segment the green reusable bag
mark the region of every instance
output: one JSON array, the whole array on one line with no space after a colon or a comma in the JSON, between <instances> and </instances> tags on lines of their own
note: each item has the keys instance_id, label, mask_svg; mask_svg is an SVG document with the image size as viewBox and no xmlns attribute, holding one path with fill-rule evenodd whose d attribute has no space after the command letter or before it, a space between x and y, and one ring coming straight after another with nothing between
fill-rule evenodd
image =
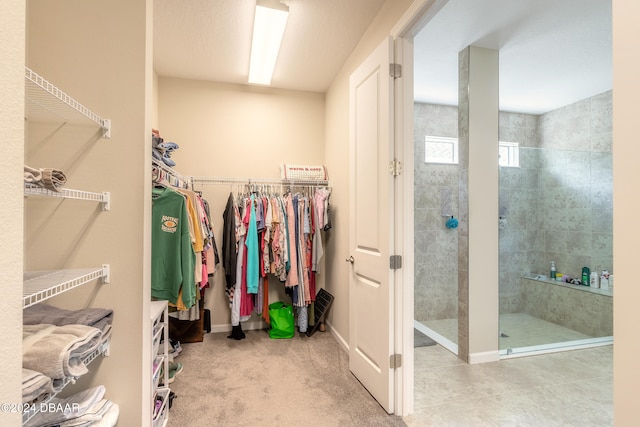
<instances>
[{"instance_id":1,"label":"green reusable bag","mask_svg":"<svg viewBox=\"0 0 640 427\"><path fill-rule=\"evenodd\" d=\"M269 305L269 315L271 326L269 333L270 338L274 339L291 338L295 335L295 327L293 310L292 305L288 305L281 302L275 302Z\"/></svg>"}]
</instances>

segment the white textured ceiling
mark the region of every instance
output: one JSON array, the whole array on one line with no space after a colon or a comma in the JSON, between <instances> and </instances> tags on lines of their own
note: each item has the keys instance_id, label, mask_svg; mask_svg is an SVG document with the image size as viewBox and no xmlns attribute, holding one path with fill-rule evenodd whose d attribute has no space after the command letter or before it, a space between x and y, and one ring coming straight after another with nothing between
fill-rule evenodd
<instances>
[{"instance_id":1,"label":"white textured ceiling","mask_svg":"<svg viewBox=\"0 0 640 427\"><path fill-rule=\"evenodd\" d=\"M417 100L455 105L457 101L457 53L469 44L500 50L500 105L502 110L535 113L545 112L611 89L611 0L450 0L415 38L415 96ZM255 0L154 0L154 68L158 75L211 81L246 84L247 78ZM325 92L383 4L385 0L289 0L290 14L272 83L272 87L315 92Z\"/></svg>"},{"instance_id":2,"label":"white textured ceiling","mask_svg":"<svg viewBox=\"0 0 640 427\"><path fill-rule=\"evenodd\" d=\"M456 106L458 95L458 52L468 45L499 49L500 85L499 83L500 110L536 114L543 113L608 90L612 89L612 27L611 0L450 0L415 38L415 74L414 97L418 100Z\"/></svg>"},{"instance_id":3,"label":"white textured ceiling","mask_svg":"<svg viewBox=\"0 0 640 427\"><path fill-rule=\"evenodd\" d=\"M256 0L154 0L154 68L158 75L242 84L247 83L253 20ZM289 16L271 86L279 88L317 92L325 92L379 10L385 0L289 0Z\"/></svg>"}]
</instances>

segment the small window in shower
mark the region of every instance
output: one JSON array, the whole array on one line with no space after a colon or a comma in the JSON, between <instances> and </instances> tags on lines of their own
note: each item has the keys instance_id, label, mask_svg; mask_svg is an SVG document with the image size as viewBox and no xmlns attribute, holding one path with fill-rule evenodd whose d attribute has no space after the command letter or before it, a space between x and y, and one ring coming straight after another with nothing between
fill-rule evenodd
<instances>
[{"instance_id":1,"label":"small window in shower","mask_svg":"<svg viewBox=\"0 0 640 427\"><path fill-rule=\"evenodd\" d=\"M499 141L499 166L514 167L519 167L519 144L516 142L509 142Z\"/></svg>"},{"instance_id":2,"label":"small window in shower","mask_svg":"<svg viewBox=\"0 0 640 427\"><path fill-rule=\"evenodd\" d=\"M426 136L425 139L425 163L433 163L456 164L458 163L458 139L450 137Z\"/></svg>"}]
</instances>

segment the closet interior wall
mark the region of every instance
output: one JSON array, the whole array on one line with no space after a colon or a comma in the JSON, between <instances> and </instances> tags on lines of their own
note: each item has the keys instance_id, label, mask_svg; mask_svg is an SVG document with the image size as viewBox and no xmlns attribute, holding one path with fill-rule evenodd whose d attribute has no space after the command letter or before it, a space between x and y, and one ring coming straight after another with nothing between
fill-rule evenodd
<instances>
[{"instance_id":1,"label":"closet interior wall","mask_svg":"<svg viewBox=\"0 0 640 427\"><path fill-rule=\"evenodd\" d=\"M25 164L35 167L50 167L61 169L67 176L67 187L97 192L110 191L112 208L106 213L96 204L63 199L55 200L32 197L25 199L24 270L44 270L54 268L80 268L108 263L111 267L110 283L83 286L47 301L51 305L72 310L91 307L112 308L114 312L110 356L95 360L76 384L65 388L63 396L100 384L106 387L106 397L120 406L119 425L150 425L151 377L149 315L150 293L150 204L151 143L147 134L151 126L151 41L147 18L152 16L152 0L139 1L115 0L107 2L95 0L27 0L27 66L91 109L112 121L111 139L102 139L97 129L67 124L26 124Z\"/></svg>"},{"instance_id":2,"label":"closet interior wall","mask_svg":"<svg viewBox=\"0 0 640 427\"><path fill-rule=\"evenodd\" d=\"M272 179L277 181L280 177L279 165L283 163L317 165L324 164L324 140L325 102L323 94L172 78L159 76L157 85L158 113L157 129L165 140L176 142L181 147L173 152L172 158L176 163L174 169L183 175L197 177L231 177ZM230 330L230 311L225 291L224 271L220 267L210 282L211 289L206 292L205 307L211 311L212 332ZM221 250L222 238L222 215L232 185L196 185L193 190L201 190L210 207L216 242ZM317 278L319 287L324 287L328 264L323 264ZM283 290L281 295L272 293L270 285L270 301L289 301ZM260 322L242 327L261 326ZM329 179L333 170L328 169ZM277 289L284 287L272 286Z\"/></svg>"}]
</instances>

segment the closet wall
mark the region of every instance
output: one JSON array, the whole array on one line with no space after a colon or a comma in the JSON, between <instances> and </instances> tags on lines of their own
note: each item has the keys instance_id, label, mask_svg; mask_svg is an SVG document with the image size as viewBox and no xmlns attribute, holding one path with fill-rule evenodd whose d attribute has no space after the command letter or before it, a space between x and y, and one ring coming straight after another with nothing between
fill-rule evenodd
<instances>
[{"instance_id":1,"label":"closet wall","mask_svg":"<svg viewBox=\"0 0 640 427\"><path fill-rule=\"evenodd\" d=\"M114 309L114 316L110 357L96 359L91 365L89 372L68 392L99 384L106 385L106 397L120 405L119 425L148 425L150 417L149 306L150 297L149 260L150 177L151 49L150 25L146 21L152 14L152 1L101 0L65 0L61 1L29 0L27 4L27 48L26 65L101 116L112 120L112 139L102 139L95 129L69 125L28 126L28 144L25 148L25 163L32 166L61 168L67 175L67 187L99 192L111 191L111 210L103 213L97 204L29 197L25 202L24 269L75 268L111 264L110 284L85 285L46 302L64 308L104 307Z\"/></svg>"},{"instance_id":2,"label":"closet wall","mask_svg":"<svg viewBox=\"0 0 640 427\"><path fill-rule=\"evenodd\" d=\"M0 169L0 199L2 203L3 232L0 241L0 273L3 279L0 285L2 296L0 300L0 334L2 341L0 348L0 377L3 385L0 389L0 403L21 403L21 377L22 319L22 274L23 182L22 177L24 142L24 77L25 11L24 0L8 0L3 3L0 15L0 26L2 33L0 40L0 50L2 57L0 64L0 87L2 91L2 101L0 105L0 143L4 157L3 165ZM4 412L0 413L0 426L20 425L20 414Z\"/></svg>"},{"instance_id":3,"label":"closet wall","mask_svg":"<svg viewBox=\"0 0 640 427\"><path fill-rule=\"evenodd\" d=\"M270 88L228 84L163 77L159 77L157 86L158 112L157 127L165 140L176 142L180 147L171 157L176 163L175 170L186 176L280 179L279 165L283 163L320 165L325 163L324 152L324 94L282 90ZM211 281L212 288L206 291L206 308L211 310L213 332L226 330L230 324L230 315L227 298L224 294L224 273L221 269ZM203 190L203 197L209 202L219 251L222 243L222 216L229 191L238 187L226 185L196 185L195 190ZM274 278L269 280L270 301L289 301L289 297L273 291L284 289ZM319 286L324 286L326 273L323 264L317 277ZM327 236L330 241L336 233L332 230ZM329 178L335 173L329 168Z\"/></svg>"}]
</instances>

